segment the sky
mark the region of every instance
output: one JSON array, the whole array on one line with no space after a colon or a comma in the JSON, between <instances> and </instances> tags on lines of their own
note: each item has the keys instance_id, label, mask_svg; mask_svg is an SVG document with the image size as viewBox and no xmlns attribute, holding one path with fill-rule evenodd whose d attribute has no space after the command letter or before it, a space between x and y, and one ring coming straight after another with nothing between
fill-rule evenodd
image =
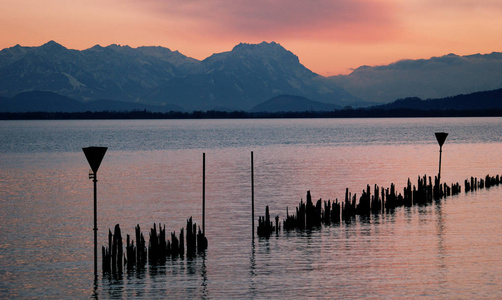
<instances>
[{"instance_id":1,"label":"sky","mask_svg":"<svg viewBox=\"0 0 502 300\"><path fill-rule=\"evenodd\" d=\"M502 1L498 0L43 0L0 0L0 50L19 44L25 46L39 46L53 40L70 49L88 49L95 45L107 46L111 44L128 45L132 47L147 46L162 46L200 60L213 54L228 51L241 42L245 43L276 42L299 57L301 63L312 71L324 76L347 74L361 65L384 65L404 59L418 59L449 54L466 55L480 53L502 52Z\"/></svg>"}]
</instances>

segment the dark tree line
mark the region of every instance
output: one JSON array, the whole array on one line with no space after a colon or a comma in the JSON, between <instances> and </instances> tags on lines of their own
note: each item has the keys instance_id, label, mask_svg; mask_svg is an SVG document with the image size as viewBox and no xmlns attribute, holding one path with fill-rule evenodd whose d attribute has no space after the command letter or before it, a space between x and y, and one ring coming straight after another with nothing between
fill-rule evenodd
<instances>
[{"instance_id":1,"label":"dark tree line","mask_svg":"<svg viewBox=\"0 0 502 300\"><path fill-rule=\"evenodd\" d=\"M346 108L344 109L324 112L316 111L292 112L255 112L235 111L231 112L221 111L216 111L170 112L153 112L145 110L121 111L83 112L22 112L18 113L0 112L0 120L63 120L72 119L76 120L81 119L240 119L263 118L378 118L401 117L471 117L494 116L502 116L502 109L478 110L428 110L406 109L393 109L389 110L379 109L368 109L362 108L356 109Z\"/></svg>"}]
</instances>

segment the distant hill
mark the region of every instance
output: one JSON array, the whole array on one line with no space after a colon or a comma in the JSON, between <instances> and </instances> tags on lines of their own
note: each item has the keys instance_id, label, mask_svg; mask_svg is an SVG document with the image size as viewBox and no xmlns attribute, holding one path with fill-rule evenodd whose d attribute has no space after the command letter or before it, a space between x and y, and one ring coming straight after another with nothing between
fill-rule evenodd
<instances>
[{"instance_id":1,"label":"distant hill","mask_svg":"<svg viewBox=\"0 0 502 300\"><path fill-rule=\"evenodd\" d=\"M415 97L410 97L396 100L394 102L383 105L372 106L368 109L378 109L387 110L398 109L429 110L479 110L502 109L502 89L498 89L496 90L480 92L437 99L429 99L425 100Z\"/></svg>"},{"instance_id":2,"label":"distant hill","mask_svg":"<svg viewBox=\"0 0 502 300\"><path fill-rule=\"evenodd\" d=\"M68 97L59 95L51 92L46 92L35 91L31 92L21 93L12 98L6 98L0 99L0 111L5 112L36 112L40 111L47 112L75 112L84 111L84 103L75 100Z\"/></svg>"},{"instance_id":3,"label":"distant hill","mask_svg":"<svg viewBox=\"0 0 502 300\"><path fill-rule=\"evenodd\" d=\"M0 97L0 112L12 112L16 113L33 112L100 112L104 111L117 112L143 111L154 112L184 112L181 107L174 105L158 106L110 100L100 100L84 102L50 92L38 91L33 91L19 94L12 98ZM378 105L356 109L360 111L381 111L404 110L427 111L445 111L450 110L461 111L502 110L502 88L497 90L487 91L436 99L423 100L416 97L410 97L396 100L388 104ZM356 111L351 108L344 107L343 109L336 105L310 100L304 97L288 95L280 95L255 106L248 112L252 113L265 112L269 113L292 112L330 112L334 111L343 112ZM371 116L371 113L360 115L362 116Z\"/></svg>"},{"instance_id":4,"label":"distant hill","mask_svg":"<svg viewBox=\"0 0 502 300\"><path fill-rule=\"evenodd\" d=\"M123 111L144 110L152 112L168 112L172 111L181 112L185 110L181 107L175 104L155 105L150 105L146 104L125 102L121 101L109 100L96 100L94 101L85 102L84 105L86 111L98 112L101 111Z\"/></svg>"},{"instance_id":5,"label":"distant hill","mask_svg":"<svg viewBox=\"0 0 502 300\"><path fill-rule=\"evenodd\" d=\"M450 96L497 89L502 88L502 53L494 52L490 54L462 56L452 54L428 59L412 60L403 60L388 65L375 67L363 66L356 69L351 74L328 77L331 81L353 95L363 100L376 103L387 103L396 99L411 97L417 97L422 99L435 98L442 98Z\"/></svg>"},{"instance_id":6,"label":"distant hill","mask_svg":"<svg viewBox=\"0 0 502 300\"><path fill-rule=\"evenodd\" d=\"M264 102L256 106L249 111L254 112L294 112L317 111L332 111L340 107L336 105L332 104L324 103L310 100L304 97L295 96L289 95L280 95Z\"/></svg>"},{"instance_id":7,"label":"distant hill","mask_svg":"<svg viewBox=\"0 0 502 300\"><path fill-rule=\"evenodd\" d=\"M118 108L102 111L100 107L95 111L86 106L89 103L74 103L75 105L84 104L83 111L63 112L59 108L53 109L51 105L59 105L58 101L62 100L66 102L75 100L65 98L51 93L43 95L36 93L32 95L18 95L19 99L39 98L37 100L48 108L42 110L37 106L30 112L23 110L13 113L2 108L11 100L0 97L0 119L4 120L47 119L193 119L264 118L348 118L383 117L387 118L398 117L498 117L502 116L502 89L492 91L481 92L438 99L421 100L420 98L410 98L400 99L388 104L362 108L345 107L341 109L329 110L321 106L318 111L314 109L315 105L323 105L323 103L312 101L302 97L284 95L276 97L257 106L254 110L249 112L241 111L228 112L211 110L206 112L199 111L187 112L180 112L176 109L164 112L157 112L147 109L128 109Z\"/></svg>"},{"instance_id":8,"label":"distant hill","mask_svg":"<svg viewBox=\"0 0 502 300\"><path fill-rule=\"evenodd\" d=\"M49 91L84 102L93 100L106 99L154 105L177 105L186 110L247 110L264 101L278 95L289 94L301 96L318 101L344 105L362 103L329 80L312 72L303 66L295 55L277 43L241 44L234 47L232 51L215 54L201 61L187 57L178 52L160 47L146 47L132 48L127 46L111 45L107 47L96 46L82 51L68 49L58 43L51 41L39 47L23 47L19 45L0 51L0 96L11 97L23 92L36 90Z\"/></svg>"},{"instance_id":9,"label":"distant hill","mask_svg":"<svg viewBox=\"0 0 502 300\"><path fill-rule=\"evenodd\" d=\"M37 91L26 92L21 93L12 98L0 97L0 112L84 112L89 111L93 112L108 111L123 111L144 110L156 112L182 111L181 107L173 105L157 106L110 100L99 100L87 102L78 101L68 97L59 95L53 92Z\"/></svg>"}]
</instances>

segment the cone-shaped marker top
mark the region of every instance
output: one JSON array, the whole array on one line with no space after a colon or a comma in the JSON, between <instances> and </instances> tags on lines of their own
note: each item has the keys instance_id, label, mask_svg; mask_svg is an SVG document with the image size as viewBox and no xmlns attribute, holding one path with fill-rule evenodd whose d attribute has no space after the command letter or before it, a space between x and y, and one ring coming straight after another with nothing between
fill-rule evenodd
<instances>
[{"instance_id":1,"label":"cone-shaped marker top","mask_svg":"<svg viewBox=\"0 0 502 300\"><path fill-rule=\"evenodd\" d=\"M448 135L448 133L442 132L436 132L435 135L439 145L441 147L444 143Z\"/></svg>"},{"instance_id":2,"label":"cone-shaped marker top","mask_svg":"<svg viewBox=\"0 0 502 300\"><path fill-rule=\"evenodd\" d=\"M92 170L95 174L96 174L98 170L104 156L107 150L107 147L87 147L82 149Z\"/></svg>"}]
</instances>

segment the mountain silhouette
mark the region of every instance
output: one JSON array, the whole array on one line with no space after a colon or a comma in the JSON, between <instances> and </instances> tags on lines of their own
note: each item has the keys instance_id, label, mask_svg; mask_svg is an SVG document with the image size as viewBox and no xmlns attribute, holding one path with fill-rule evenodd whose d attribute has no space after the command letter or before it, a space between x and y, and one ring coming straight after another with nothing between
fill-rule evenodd
<instances>
[{"instance_id":1,"label":"mountain silhouette","mask_svg":"<svg viewBox=\"0 0 502 300\"><path fill-rule=\"evenodd\" d=\"M436 98L442 98L461 94L465 94L502 88L502 53L494 52L490 54L461 56L453 54L428 59L410 60L403 60L388 65L372 67L366 66L359 67L350 74L330 77L333 82L358 98L375 103L387 103L396 99L411 97L417 97L423 99Z\"/></svg>"},{"instance_id":2,"label":"mountain silhouette","mask_svg":"<svg viewBox=\"0 0 502 300\"><path fill-rule=\"evenodd\" d=\"M162 47L146 47L132 48L127 46L113 45L102 47L98 45L82 51L68 49L52 41L38 47L22 47L18 45L0 51L0 96L11 97L26 91L49 91L81 101L104 99L132 102L153 105L177 105L186 110L205 110L212 109L235 110L246 110L272 97L283 94L289 94L307 97L311 99L328 103L358 103L358 99L347 93L325 78L312 72L303 66L295 55L277 43L239 44L232 51L215 54L201 61L196 60Z\"/></svg>"},{"instance_id":3,"label":"mountain silhouette","mask_svg":"<svg viewBox=\"0 0 502 300\"><path fill-rule=\"evenodd\" d=\"M18 45L0 51L0 96L8 100L24 92L35 91L50 92L85 103L98 100L108 100L112 108L121 106L116 102L127 102L129 107L149 107L153 110L164 109L178 109L183 111L206 110L220 110L224 111L249 110L277 96L286 95L301 97L311 101L342 107L350 106L355 108L385 103L409 97L416 97L421 99L440 98L502 88L502 53L481 54L462 56L453 54L427 59L399 61L388 65L375 67L363 66L356 69L350 74L328 77L318 75L301 64L297 56L274 41L255 44L238 43L231 51L214 54L203 60L197 60L163 47L142 47L134 48L114 44L104 47L97 45L84 51L69 49L53 41L38 47L25 47Z\"/></svg>"}]
</instances>

